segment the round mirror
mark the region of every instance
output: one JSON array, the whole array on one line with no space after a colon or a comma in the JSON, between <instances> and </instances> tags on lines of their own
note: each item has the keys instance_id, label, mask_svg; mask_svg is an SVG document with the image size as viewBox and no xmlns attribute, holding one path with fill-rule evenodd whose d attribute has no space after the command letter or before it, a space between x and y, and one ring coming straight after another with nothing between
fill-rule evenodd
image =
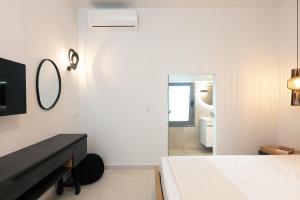
<instances>
[{"instance_id":1,"label":"round mirror","mask_svg":"<svg viewBox=\"0 0 300 200\"><path fill-rule=\"evenodd\" d=\"M60 74L58 68L54 62L52 60L48 59L44 59L40 64L37 71L36 82L36 88L38 103L41 108L45 110L49 110L53 108L59 100L61 92L61 79Z\"/></svg>"},{"instance_id":2,"label":"round mirror","mask_svg":"<svg viewBox=\"0 0 300 200\"><path fill-rule=\"evenodd\" d=\"M211 84L206 84L202 86L200 91L201 93L201 100L206 104L210 106L213 105L213 85Z\"/></svg>"}]
</instances>

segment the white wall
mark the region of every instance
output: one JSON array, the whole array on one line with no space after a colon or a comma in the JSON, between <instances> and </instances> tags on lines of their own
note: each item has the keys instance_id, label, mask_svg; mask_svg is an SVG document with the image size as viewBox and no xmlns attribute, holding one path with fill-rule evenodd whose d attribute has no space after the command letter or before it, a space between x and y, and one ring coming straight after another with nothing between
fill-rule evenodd
<instances>
[{"instance_id":1,"label":"white wall","mask_svg":"<svg viewBox=\"0 0 300 200\"><path fill-rule=\"evenodd\" d=\"M93 32L88 29L85 10L79 10L79 43L80 53L85 61L80 72L80 121L81 131L90 133L89 151L101 154L108 165L129 164L156 164L160 156L167 155L168 141L168 125L167 92L168 74L215 74L217 91L217 154L256 154L260 144L276 143L276 116L278 104L278 48L278 8L219 8L179 9L139 9L140 21L140 32ZM151 102L151 112L146 111L146 103Z\"/></svg>"},{"instance_id":2,"label":"white wall","mask_svg":"<svg viewBox=\"0 0 300 200\"><path fill-rule=\"evenodd\" d=\"M0 39L0 57L26 64L27 82L27 114L14 116L0 117L0 156L11 152L57 134L60 133L79 132L79 117L73 114L78 113L78 84L76 72L72 73L66 72L68 48L77 48L77 11L71 0L25 0L2 0L0 8L0 22L1 26ZM50 111L44 111L39 108L36 98L35 85L35 80L36 72L39 62L45 58L49 58L54 60L58 65L62 78L62 92L60 100L54 109Z\"/></svg>"},{"instance_id":3,"label":"white wall","mask_svg":"<svg viewBox=\"0 0 300 200\"><path fill-rule=\"evenodd\" d=\"M283 145L290 146L295 148L300 149L300 128L299 124L300 114L300 107L291 107L291 92L287 88L287 81L291 75L291 69L296 67L297 62L296 51L297 44L296 37L297 36L296 29L296 1L292 0L287 0L280 8L280 28L279 26L280 34L280 77L279 81L280 85L280 105L278 114L278 144Z\"/></svg>"},{"instance_id":4,"label":"white wall","mask_svg":"<svg viewBox=\"0 0 300 200\"><path fill-rule=\"evenodd\" d=\"M79 11L79 42L82 61L81 70L70 73L65 70L67 63L67 52L70 47L77 48L76 9L71 0L54 0L50 1L40 0L6 0L1 2L0 13L1 34L0 41L0 56L27 64L27 93L28 111L27 115L0 117L0 138L2 142L0 148L0 156L16 150L61 132L79 132L78 115L78 103L81 114L80 121L81 131L89 133L89 150L101 154L108 165L123 164L150 164L157 163L159 157L167 154L168 143L167 100L167 90L168 74L207 74L212 73L216 75L217 95L217 154L255 154L260 144L276 144L276 137L279 144L292 146L300 148L299 143L298 108L290 107L290 93L286 88L286 81L289 77L291 66L295 66L295 1L289 0L279 8L213 8L185 9L139 9L140 17L140 32L91 32L87 27L85 10ZM35 90L35 77L38 64L44 58L51 58L57 62L62 76L63 88L61 99L53 110L46 112L40 109L37 104ZM77 73L80 77L80 103L78 102ZM148 101L151 105L151 112L145 111Z\"/></svg>"}]
</instances>

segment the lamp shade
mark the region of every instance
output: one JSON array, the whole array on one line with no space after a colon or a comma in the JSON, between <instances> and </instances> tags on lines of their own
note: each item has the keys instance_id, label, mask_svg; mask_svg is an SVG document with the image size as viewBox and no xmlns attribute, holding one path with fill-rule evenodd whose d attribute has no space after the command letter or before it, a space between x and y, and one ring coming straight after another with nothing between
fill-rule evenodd
<instances>
[{"instance_id":1,"label":"lamp shade","mask_svg":"<svg viewBox=\"0 0 300 200\"><path fill-rule=\"evenodd\" d=\"M288 80L287 85L288 89L293 90L300 90L300 77L296 77L292 78Z\"/></svg>"},{"instance_id":2,"label":"lamp shade","mask_svg":"<svg viewBox=\"0 0 300 200\"><path fill-rule=\"evenodd\" d=\"M288 89L293 90L300 90L300 78L299 73L300 75L300 69L299 69L293 69L291 73L291 78L287 81L287 85ZM298 72L296 71L298 70Z\"/></svg>"}]
</instances>

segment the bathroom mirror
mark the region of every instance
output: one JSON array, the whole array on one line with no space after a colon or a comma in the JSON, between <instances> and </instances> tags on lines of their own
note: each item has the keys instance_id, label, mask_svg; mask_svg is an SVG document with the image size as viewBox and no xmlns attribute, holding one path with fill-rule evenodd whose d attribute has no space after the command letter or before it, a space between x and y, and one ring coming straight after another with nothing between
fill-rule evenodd
<instances>
[{"instance_id":1,"label":"bathroom mirror","mask_svg":"<svg viewBox=\"0 0 300 200\"><path fill-rule=\"evenodd\" d=\"M43 59L45 60L42 60L38 67L36 78L36 91L37 95L38 103L41 108L45 110L49 110L53 108L59 100L61 92L61 80L60 73L57 66L56 65L52 60L48 59Z\"/></svg>"},{"instance_id":2,"label":"bathroom mirror","mask_svg":"<svg viewBox=\"0 0 300 200\"><path fill-rule=\"evenodd\" d=\"M200 91L201 95L201 99L205 104L209 105L213 105L213 86L212 84L208 84L203 86L202 87Z\"/></svg>"}]
</instances>

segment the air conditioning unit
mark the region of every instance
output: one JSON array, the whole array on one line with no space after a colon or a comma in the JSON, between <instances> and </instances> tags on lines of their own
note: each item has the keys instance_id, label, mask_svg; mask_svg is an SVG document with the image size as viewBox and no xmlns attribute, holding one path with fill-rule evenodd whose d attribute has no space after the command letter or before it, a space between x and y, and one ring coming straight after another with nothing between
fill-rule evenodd
<instances>
[{"instance_id":1,"label":"air conditioning unit","mask_svg":"<svg viewBox=\"0 0 300 200\"><path fill-rule=\"evenodd\" d=\"M129 30L133 31L138 30L138 15L137 10L133 9L97 9L95 10L88 10L88 21L89 27L93 30Z\"/></svg>"}]
</instances>

